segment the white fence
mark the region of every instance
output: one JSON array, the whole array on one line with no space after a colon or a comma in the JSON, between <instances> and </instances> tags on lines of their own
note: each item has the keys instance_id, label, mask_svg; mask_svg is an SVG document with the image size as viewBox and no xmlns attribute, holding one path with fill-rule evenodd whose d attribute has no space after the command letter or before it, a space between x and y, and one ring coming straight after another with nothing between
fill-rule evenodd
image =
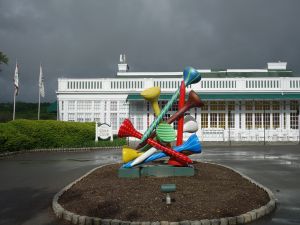
<instances>
[{"instance_id":1,"label":"white fence","mask_svg":"<svg viewBox=\"0 0 300 225\"><path fill-rule=\"evenodd\" d=\"M109 79L105 78L99 79L74 79L60 78L58 81L58 92L108 92L121 93L125 92L129 93L134 92L139 92L147 87L160 86L163 92L173 92L179 87L181 79L177 78L127 78ZM300 77L265 77L263 78L203 78L202 81L192 86L195 91L214 92L225 92L229 90L236 92L247 92L251 91L268 92L300 91Z\"/></svg>"}]
</instances>

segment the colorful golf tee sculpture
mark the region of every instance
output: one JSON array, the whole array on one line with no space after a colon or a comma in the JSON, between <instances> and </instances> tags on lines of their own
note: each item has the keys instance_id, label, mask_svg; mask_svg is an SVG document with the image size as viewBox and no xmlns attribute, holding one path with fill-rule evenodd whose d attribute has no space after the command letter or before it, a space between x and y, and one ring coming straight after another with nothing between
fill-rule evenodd
<instances>
[{"instance_id":1,"label":"colorful golf tee sculpture","mask_svg":"<svg viewBox=\"0 0 300 225\"><path fill-rule=\"evenodd\" d=\"M199 96L192 90L189 93L187 101L185 101L185 97L186 87L192 84L198 83L201 79L200 73L192 67L186 67L183 73L183 80L180 86L172 96L168 103L164 107L161 111L159 107L158 102L160 94L160 87L154 87L144 90L141 94L145 100L150 102L156 118L149 127L144 134L139 133L134 127L128 118L124 120L119 129L118 136L121 137L134 137L141 140L137 148L138 149L132 149L127 146L123 146L123 168L129 168L146 163L165 157L171 157L168 164L175 166L187 166L193 162L187 155L201 153L201 143L196 133L198 129L198 125L195 119L189 115L184 118L184 114L190 109L196 107L200 107L204 105ZM165 121L163 121L163 118L172 106L178 99L179 96L179 106L177 112ZM193 133L184 144L183 142L183 132ZM177 120L179 124L177 132L173 129L172 123ZM177 146L171 147L173 142L176 141L177 136Z\"/></svg>"}]
</instances>

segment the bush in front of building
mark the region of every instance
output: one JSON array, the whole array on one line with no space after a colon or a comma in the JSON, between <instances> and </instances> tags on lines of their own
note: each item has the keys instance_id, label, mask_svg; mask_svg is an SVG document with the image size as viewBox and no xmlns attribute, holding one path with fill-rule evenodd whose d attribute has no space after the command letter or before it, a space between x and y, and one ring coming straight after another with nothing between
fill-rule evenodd
<instances>
[{"instance_id":1,"label":"bush in front of building","mask_svg":"<svg viewBox=\"0 0 300 225\"><path fill-rule=\"evenodd\" d=\"M10 151L14 151L34 149L55 148L68 148L91 147L116 146L120 146L126 143L125 139L116 139L112 142L108 141L101 141L95 142L95 123L84 123L68 122L49 120L17 120L4 123L0 123L0 152Z\"/></svg>"}]
</instances>

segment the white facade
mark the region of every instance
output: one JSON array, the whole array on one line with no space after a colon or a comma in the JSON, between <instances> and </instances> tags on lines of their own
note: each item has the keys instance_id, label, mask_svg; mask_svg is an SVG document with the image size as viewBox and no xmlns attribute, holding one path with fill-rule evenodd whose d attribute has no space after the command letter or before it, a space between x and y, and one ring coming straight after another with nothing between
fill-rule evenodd
<instances>
[{"instance_id":1,"label":"white facade","mask_svg":"<svg viewBox=\"0 0 300 225\"><path fill-rule=\"evenodd\" d=\"M199 127L198 135L205 141L260 141L299 141L299 120L300 78L289 76L292 72L286 70L286 63L268 63L269 69L249 70L228 70L222 71L198 70L205 75L200 82L188 88L187 92L192 89L197 92L206 104L203 109L191 109L188 113L196 117ZM82 79L76 79L62 78L58 79L58 86L57 95L59 120L85 122L98 121L112 124L113 132L117 133L118 127L125 118L130 118L136 128L143 133L155 118L150 105L142 99L139 95L144 89L155 86L161 86L161 97L160 101L161 108L167 100L178 88L182 79L182 72L128 72L128 66L124 60L119 65L119 71L116 78ZM171 115L178 109L175 103L167 116Z\"/></svg>"}]
</instances>

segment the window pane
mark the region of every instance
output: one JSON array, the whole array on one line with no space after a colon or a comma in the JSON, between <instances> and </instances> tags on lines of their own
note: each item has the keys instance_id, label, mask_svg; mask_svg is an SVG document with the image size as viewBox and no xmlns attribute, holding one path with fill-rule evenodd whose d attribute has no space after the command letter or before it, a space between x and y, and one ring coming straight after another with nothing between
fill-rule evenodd
<instances>
[{"instance_id":1,"label":"window pane","mask_svg":"<svg viewBox=\"0 0 300 225\"><path fill-rule=\"evenodd\" d=\"M233 113L228 113L228 127L233 128L235 127L235 119L234 118L235 114Z\"/></svg>"},{"instance_id":2,"label":"window pane","mask_svg":"<svg viewBox=\"0 0 300 225\"><path fill-rule=\"evenodd\" d=\"M273 101L272 104L272 109L275 110L280 110L280 102L278 101Z\"/></svg>"},{"instance_id":3,"label":"window pane","mask_svg":"<svg viewBox=\"0 0 300 225\"><path fill-rule=\"evenodd\" d=\"M204 106L201 107L201 110L206 111L208 110L208 102L207 101L203 101L204 105Z\"/></svg>"},{"instance_id":4,"label":"window pane","mask_svg":"<svg viewBox=\"0 0 300 225\"><path fill-rule=\"evenodd\" d=\"M225 101L219 101L218 104L218 110L222 111L223 110L224 112L225 108Z\"/></svg>"},{"instance_id":5,"label":"window pane","mask_svg":"<svg viewBox=\"0 0 300 225\"><path fill-rule=\"evenodd\" d=\"M212 101L210 105L212 111L219 111L217 110L221 111L224 111L225 109L225 102L223 101Z\"/></svg>"},{"instance_id":6,"label":"window pane","mask_svg":"<svg viewBox=\"0 0 300 225\"><path fill-rule=\"evenodd\" d=\"M297 110L299 106L298 107L298 102L296 101L290 101L290 110Z\"/></svg>"},{"instance_id":7,"label":"window pane","mask_svg":"<svg viewBox=\"0 0 300 225\"><path fill-rule=\"evenodd\" d=\"M270 110L270 102L268 101L263 101L263 109L266 110Z\"/></svg>"},{"instance_id":8,"label":"window pane","mask_svg":"<svg viewBox=\"0 0 300 225\"><path fill-rule=\"evenodd\" d=\"M73 99L72 101L68 101L68 110L70 111L74 111L75 109L75 102Z\"/></svg>"},{"instance_id":9,"label":"window pane","mask_svg":"<svg viewBox=\"0 0 300 225\"><path fill-rule=\"evenodd\" d=\"M253 110L253 102L251 101L247 101L246 100L245 105L246 110Z\"/></svg>"},{"instance_id":10,"label":"window pane","mask_svg":"<svg viewBox=\"0 0 300 225\"><path fill-rule=\"evenodd\" d=\"M92 121L92 117L91 119L92 115L91 113L86 113L85 116L85 122L91 122Z\"/></svg>"},{"instance_id":11,"label":"window pane","mask_svg":"<svg viewBox=\"0 0 300 225\"><path fill-rule=\"evenodd\" d=\"M178 101L174 101L176 102L171 106L170 111L176 111L174 112L178 111Z\"/></svg>"},{"instance_id":12,"label":"window pane","mask_svg":"<svg viewBox=\"0 0 300 225\"><path fill-rule=\"evenodd\" d=\"M255 113L255 128L262 128L262 114L260 113Z\"/></svg>"},{"instance_id":13,"label":"window pane","mask_svg":"<svg viewBox=\"0 0 300 225\"><path fill-rule=\"evenodd\" d=\"M228 110L230 111L234 111L235 109L235 102L233 101L229 101L228 104Z\"/></svg>"},{"instance_id":14,"label":"window pane","mask_svg":"<svg viewBox=\"0 0 300 225\"><path fill-rule=\"evenodd\" d=\"M77 116L77 121L80 122L84 122L84 114L82 113L78 113Z\"/></svg>"},{"instance_id":15,"label":"window pane","mask_svg":"<svg viewBox=\"0 0 300 225\"><path fill-rule=\"evenodd\" d=\"M210 104L210 110L213 111L217 111L218 110L218 106L216 101L211 101Z\"/></svg>"},{"instance_id":16,"label":"window pane","mask_svg":"<svg viewBox=\"0 0 300 225\"><path fill-rule=\"evenodd\" d=\"M97 111L101 111L101 101L94 101L94 110Z\"/></svg>"},{"instance_id":17,"label":"window pane","mask_svg":"<svg viewBox=\"0 0 300 225\"><path fill-rule=\"evenodd\" d=\"M94 116L94 121L100 122L100 113L95 113Z\"/></svg>"},{"instance_id":18,"label":"window pane","mask_svg":"<svg viewBox=\"0 0 300 225\"><path fill-rule=\"evenodd\" d=\"M297 113L290 113L290 128L293 129L298 129L298 117Z\"/></svg>"},{"instance_id":19,"label":"window pane","mask_svg":"<svg viewBox=\"0 0 300 225\"><path fill-rule=\"evenodd\" d=\"M204 128L208 128L208 113L201 113L201 127Z\"/></svg>"},{"instance_id":20,"label":"window pane","mask_svg":"<svg viewBox=\"0 0 300 225\"><path fill-rule=\"evenodd\" d=\"M119 111L122 112L128 112L129 107L127 103L124 101L120 101L119 104Z\"/></svg>"},{"instance_id":21,"label":"window pane","mask_svg":"<svg viewBox=\"0 0 300 225\"><path fill-rule=\"evenodd\" d=\"M255 110L263 110L263 102L261 101L255 101Z\"/></svg>"},{"instance_id":22,"label":"window pane","mask_svg":"<svg viewBox=\"0 0 300 225\"><path fill-rule=\"evenodd\" d=\"M118 129L117 120L117 113L111 113L110 116L111 125L113 130L117 130Z\"/></svg>"},{"instance_id":23,"label":"window pane","mask_svg":"<svg viewBox=\"0 0 300 225\"><path fill-rule=\"evenodd\" d=\"M142 115L137 115L136 118L136 126L137 130L142 131L143 129L143 119Z\"/></svg>"},{"instance_id":24,"label":"window pane","mask_svg":"<svg viewBox=\"0 0 300 225\"><path fill-rule=\"evenodd\" d=\"M68 121L75 121L75 114L73 113L69 113L68 116Z\"/></svg>"},{"instance_id":25,"label":"window pane","mask_svg":"<svg viewBox=\"0 0 300 225\"><path fill-rule=\"evenodd\" d=\"M215 113L211 113L210 118L210 127L213 128L217 128L217 115L219 114Z\"/></svg>"},{"instance_id":26,"label":"window pane","mask_svg":"<svg viewBox=\"0 0 300 225\"><path fill-rule=\"evenodd\" d=\"M263 121L265 129L270 129L270 114L268 113L264 113L264 121Z\"/></svg>"},{"instance_id":27,"label":"window pane","mask_svg":"<svg viewBox=\"0 0 300 225\"><path fill-rule=\"evenodd\" d=\"M88 101L80 100L78 101L77 102L77 111L91 111L92 107L92 101Z\"/></svg>"},{"instance_id":28,"label":"window pane","mask_svg":"<svg viewBox=\"0 0 300 225\"><path fill-rule=\"evenodd\" d=\"M280 127L280 114L278 113L273 113L273 119L272 117L273 121L273 128L275 129Z\"/></svg>"},{"instance_id":29,"label":"window pane","mask_svg":"<svg viewBox=\"0 0 300 225\"><path fill-rule=\"evenodd\" d=\"M117 101L111 101L110 104L110 111L117 111Z\"/></svg>"},{"instance_id":30,"label":"window pane","mask_svg":"<svg viewBox=\"0 0 300 225\"><path fill-rule=\"evenodd\" d=\"M246 113L246 129L252 129L252 113Z\"/></svg>"},{"instance_id":31,"label":"window pane","mask_svg":"<svg viewBox=\"0 0 300 225\"><path fill-rule=\"evenodd\" d=\"M219 126L217 127L221 128L225 128L225 113L219 113Z\"/></svg>"}]
</instances>

